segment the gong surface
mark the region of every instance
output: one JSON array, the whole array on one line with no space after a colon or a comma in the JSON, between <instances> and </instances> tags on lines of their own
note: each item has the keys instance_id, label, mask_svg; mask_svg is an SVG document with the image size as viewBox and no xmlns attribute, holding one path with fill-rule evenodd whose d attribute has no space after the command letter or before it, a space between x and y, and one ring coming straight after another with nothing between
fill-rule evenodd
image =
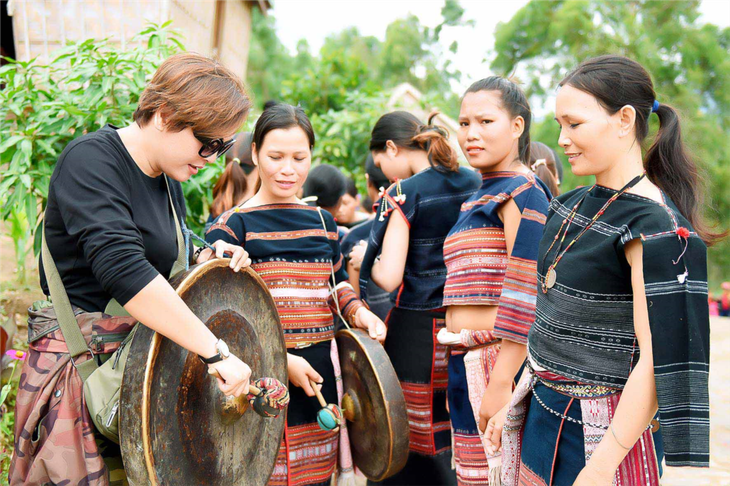
<instances>
[{"instance_id":1,"label":"gong surface","mask_svg":"<svg viewBox=\"0 0 730 486\"><path fill-rule=\"evenodd\" d=\"M354 464L371 480L379 481L393 475L403 468L408 458L409 448L409 427L405 399L397 376L388 356L381 344L370 338L365 331L358 329L346 329L338 332L336 336L340 359L344 389L343 404L343 412L348 419L347 424L351 445Z\"/></svg>"},{"instance_id":2,"label":"gong surface","mask_svg":"<svg viewBox=\"0 0 730 486\"><path fill-rule=\"evenodd\" d=\"M125 369L120 400L120 443L126 472L131 485L175 485L220 484L261 486L266 483L274 467L285 425L285 412L277 418L263 418L250 409L234 421L223 413L225 398L197 356L144 326L140 326L134 337ZM263 281L251 269L243 269L237 273L228 268L228 258L197 265L170 280L171 284L191 310L206 324L217 337L225 341L232 352L252 368L252 379L268 376L287 383L286 350L278 314L274 302Z\"/></svg>"}]
</instances>

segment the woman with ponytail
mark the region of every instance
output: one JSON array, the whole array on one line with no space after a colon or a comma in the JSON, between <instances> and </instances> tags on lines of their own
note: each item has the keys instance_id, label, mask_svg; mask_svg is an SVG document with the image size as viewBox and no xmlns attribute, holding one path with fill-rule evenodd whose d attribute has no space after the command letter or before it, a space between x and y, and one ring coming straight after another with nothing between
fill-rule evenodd
<instances>
[{"instance_id":1,"label":"woman with ponytail","mask_svg":"<svg viewBox=\"0 0 730 486\"><path fill-rule=\"evenodd\" d=\"M268 286L278 310L287 351L290 403L286 418L286 425L274 471L268 482L270 486L331 486L337 474L337 486L348 486L356 484L346 424L334 430L323 430L318 423L319 402L315 396L316 387L327 402L341 405L343 394L333 315L338 315L355 327L368 330L370 337L382 341L386 332L383 322L362 303L349 283L337 237L337 227L332 215L320 207L308 205L296 196L309 176L315 136L310 120L301 107L278 103L265 110L257 121L253 134L252 155L260 176L258 190L252 198L222 214L206 233L207 241L235 242L246 249L251 259L251 267Z\"/></svg>"},{"instance_id":2,"label":"woman with ponytail","mask_svg":"<svg viewBox=\"0 0 730 486\"><path fill-rule=\"evenodd\" d=\"M535 174L549 189L553 197L559 195L559 179L558 164L560 163L552 149L540 142L533 141L530 145L530 157L528 166Z\"/></svg>"},{"instance_id":3,"label":"woman with ponytail","mask_svg":"<svg viewBox=\"0 0 730 486\"><path fill-rule=\"evenodd\" d=\"M459 119L459 143L470 165L480 172L482 180L480 189L462 205L459 217L445 240L444 251L447 273L443 302L446 309L446 327L437 336L440 343L450 346L448 395L454 441L454 454L457 476L460 485L498 484L501 458L480 436L477 424L481 421L483 429L487 421L507 404L511 396L515 377L525 360L528 331L534 320L537 285L536 267L538 248L551 195L547 187L528 167L530 159L530 106L522 90L514 82L494 76L476 82L468 89L462 101Z\"/></svg>"},{"instance_id":4,"label":"woman with ponytail","mask_svg":"<svg viewBox=\"0 0 730 486\"><path fill-rule=\"evenodd\" d=\"M564 194L552 200L539 252L537 313L528 338L528 369L514 393L509 411L506 407L489 422L486 433L495 445L503 442L503 484L658 485L663 457L670 466L709 466L709 407L708 400L709 334L706 247L722 236L711 231L701 217L703 190L697 168L683 148L676 110L658 100L648 73L641 65L627 58L610 55L587 60L560 82L555 117L561 128L559 141L576 176L594 175L597 183ZM646 154L642 157L642 143L648 135L650 117L656 114L661 127Z\"/></svg>"},{"instance_id":5,"label":"woman with ponytail","mask_svg":"<svg viewBox=\"0 0 730 486\"><path fill-rule=\"evenodd\" d=\"M386 322L389 329L384 346L401 381L409 413L411 453L407 464L401 472L386 480L383 484L412 485L433 484L442 485L455 484L456 479L451 467L451 440L446 398L447 357L445 347L437 343L435 336L445 324L445 314L442 308L446 269L443 258L443 242L449 230L458 219L460 205L479 188L479 177L472 171L460 168L445 129L433 124L434 113L425 126L411 113L396 111L380 117L373 130L370 145L374 162L394 184L382 195L361 267L360 284L363 300L367 297L367 285L370 278L380 287L391 293L394 306Z\"/></svg>"},{"instance_id":6,"label":"woman with ponytail","mask_svg":"<svg viewBox=\"0 0 730 486\"><path fill-rule=\"evenodd\" d=\"M253 165L251 153L252 134L248 131L237 135L235 144L230 152L226 154L226 167L213 188L213 201L210 207L208 220L206 224L206 231L217 217L232 208L241 204L255 194L255 186L251 182L258 179L257 168Z\"/></svg>"}]
</instances>

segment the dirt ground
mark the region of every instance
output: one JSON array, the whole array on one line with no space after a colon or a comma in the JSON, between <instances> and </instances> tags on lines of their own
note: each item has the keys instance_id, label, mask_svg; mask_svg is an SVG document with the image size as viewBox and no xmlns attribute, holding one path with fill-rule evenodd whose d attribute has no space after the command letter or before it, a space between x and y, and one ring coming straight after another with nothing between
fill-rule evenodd
<instances>
[{"instance_id":1,"label":"dirt ground","mask_svg":"<svg viewBox=\"0 0 730 486\"><path fill-rule=\"evenodd\" d=\"M730 486L730 318L713 317L711 323L711 361L710 384L711 416L711 465L710 469L688 468L665 468L662 486ZM5 315L14 317L18 328L18 337L23 340L27 334L25 323L25 311L31 302L43 297L38 286L36 263L31 254L28 258L26 268L28 275L28 286L18 286L15 268L12 241L2 230L0 238L0 304L4 309Z\"/></svg>"}]
</instances>

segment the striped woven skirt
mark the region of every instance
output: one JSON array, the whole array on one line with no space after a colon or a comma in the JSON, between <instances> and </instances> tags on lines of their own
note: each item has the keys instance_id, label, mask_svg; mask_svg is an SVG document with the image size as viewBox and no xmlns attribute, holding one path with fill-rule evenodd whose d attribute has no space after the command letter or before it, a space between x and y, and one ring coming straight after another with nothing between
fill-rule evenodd
<instances>
[{"instance_id":1,"label":"striped woven skirt","mask_svg":"<svg viewBox=\"0 0 730 486\"><path fill-rule=\"evenodd\" d=\"M451 431L450 420L446 405L446 397L448 376L446 347L437 342L436 335L441 328L445 327L445 315L444 311L415 311L393 308L387 319L388 333L384 345L400 381L406 401L410 430L410 455L405 468L395 475L377 484L392 485L456 485L456 474L451 468Z\"/></svg>"},{"instance_id":2,"label":"striped woven skirt","mask_svg":"<svg viewBox=\"0 0 730 486\"><path fill-rule=\"evenodd\" d=\"M452 426L454 463L459 486L490 485L489 476L490 468L494 466L496 474L501 461L500 452L493 456L487 456L483 439L478 429L478 419L482 400L488 384L490 375L499 354L499 344L468 350L451 349L449 360L448 400Z\"/></svg>"},{"instance_id":3,"label":"striped woven skirt","mask_svg":"<svg viewBox=\"0 0 730 486\"><path fill-rule=\"evenodd\" d=\"M576 383L550 373L538 373L538 380L533 373L526 372L514 394L503 432L503 451L502 482L504 486L526 486L571 485L584 467L601 440L613 417L621 395L620 391L600 386ZM648 486L659 486L663 453L660 430L654 433L649 429L643 433L617 469L614 478L615 485Z\"/></svg>"},{"instance_id":4,"label":"striped woven skirt","mask_svg":"<svg viewBox=\"0 0 730 486\"><path fill-rule=\"evenodd\" d=\"M339 432L322 430L317 423L317 413L321 407L316 397L308 397L300 387L289 386L290 402L287 412L287 424L273 473L269 481L269 486L330 485L337 465ZM338 403L334 367L331 356L331 341L324 341L303 349L287 349L289 353L302 357L325 379L321 392L327 403Z\"/></svg>"}]
</instances>

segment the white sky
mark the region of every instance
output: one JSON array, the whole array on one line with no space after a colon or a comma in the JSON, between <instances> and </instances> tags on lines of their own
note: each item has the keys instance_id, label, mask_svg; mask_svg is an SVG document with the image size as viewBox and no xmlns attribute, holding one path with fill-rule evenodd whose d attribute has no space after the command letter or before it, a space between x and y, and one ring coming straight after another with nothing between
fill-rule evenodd
<instances>
[{"instance_id":1,"label":"white sky","mask_svg":"<svg viewBox=\"0 0 730 486\"><path fill-rule=\"evenodd\" d=\"M326 37L353 25L364 35L371 35L383 40L387 25L396 19L405 17L410 13L414 13L425 26L434 27L441 21L440 12L444 0L274 0L273 13L277 22L277 34L285 46L294 52L298 41L303 38L308 41L312 53L318 53ZM493 33L498 22L507 22L528 0L461 0L461 4L465 9L464 19L475 19L475 27L447 28L442 32L441 41L445 50L455 40L459 42L457 54L448 53L457 69L463 73L462 83L457 87L459 91L464 90L472 81L490 75L485 57L491 55L494 42ZM730 27L730 0L703 0L700 7L702 15L699 22L711 22L722 27Z\"/></svg>"}]
</instances>

